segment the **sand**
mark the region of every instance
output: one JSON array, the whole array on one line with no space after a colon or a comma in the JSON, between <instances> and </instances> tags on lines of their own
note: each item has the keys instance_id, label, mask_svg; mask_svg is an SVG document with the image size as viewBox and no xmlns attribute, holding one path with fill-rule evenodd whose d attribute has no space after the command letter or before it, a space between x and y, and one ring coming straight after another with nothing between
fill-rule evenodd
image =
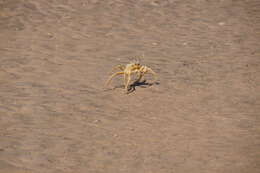
<instances>
[{"instance_id":1,"label":"sand","mask_svg":"<svg viewBox=\"0 0 260 173\"><path fill-rule=\"evenodd\" d=\"M260 87L260 2L256 0L151 0L22 0L0 0L0 173L191 173L260 173ZM114 65L127 64L134 57L143 56L141 63L152 68L158 75L158 81L153 85L147 85L152 77L146 75L146 83L135 86L133 91L128 94L124 93L122 77L116 77L108 88L103 87Z\"/></svg>"}]
</instances>

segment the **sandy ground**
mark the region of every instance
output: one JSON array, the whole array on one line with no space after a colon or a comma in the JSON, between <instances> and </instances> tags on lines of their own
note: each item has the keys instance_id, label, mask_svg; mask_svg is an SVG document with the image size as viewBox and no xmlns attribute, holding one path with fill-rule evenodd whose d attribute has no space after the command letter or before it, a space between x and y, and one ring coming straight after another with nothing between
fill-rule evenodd
<instances>
[{"instance_id":1,"label":"sandy ground","mask_svg":"<svg viewBox=\"0 0 260 173\"><path fill-rule=\"evenodd\" d=\"M260 173L260 168L260 12L260 1L252 0L101 0L0 0L0 173L182 173ZM122 87L122 77L115 78L107 90L103 86L114 65L127 63L135 56L140 56L144 53L143 63L158 73L158 82L152 86L144 85L135 86L135 90L126 95ZM151 78L147 76L147 82Z\"/></svg>"}]
</instances>

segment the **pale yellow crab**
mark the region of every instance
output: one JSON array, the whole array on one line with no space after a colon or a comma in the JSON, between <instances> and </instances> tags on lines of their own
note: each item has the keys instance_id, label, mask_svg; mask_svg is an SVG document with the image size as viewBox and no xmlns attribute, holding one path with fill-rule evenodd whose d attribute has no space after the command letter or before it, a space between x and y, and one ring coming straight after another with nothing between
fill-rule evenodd
<instances>
[{"instance_id":1,"label":"pale yellow crab","mask_svg":"<svg viewBox=\"0 0 260 173\"><path fill-rule=\"evenodd\" d=\"M114 69L118 69L122 71L120 71L115 73L110 76L106 83L106 86L111 82L112 78L118 75L124 75L124 82L126 94L128 92L129 86L131 79L131 74L137 74L137 78L136 82L140 82L140 81L145 74L150 73L153 75L153 83L156 81L157 77L156 73L150 68L146 66L141 65L139 62L140 61L135 61L123 66L125 65L118 65L114 67Z\"/></svg>"}]
</instances>

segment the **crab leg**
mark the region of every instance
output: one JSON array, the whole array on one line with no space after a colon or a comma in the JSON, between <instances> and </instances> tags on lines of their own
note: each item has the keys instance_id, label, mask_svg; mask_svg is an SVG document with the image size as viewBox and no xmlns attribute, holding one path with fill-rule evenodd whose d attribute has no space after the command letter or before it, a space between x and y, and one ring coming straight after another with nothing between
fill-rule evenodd
<instances>
[{"instance_id":1,"label":"crab leg","mask_svg":"<svg viewBox=\"0 0 260 173\"><path fill-rule=\"evenodd\" d=\"M111 81L113 77L114 77L118 75L124 74L124 72L118 72L114 73L114 74L110 76L105 85L107 86Z\"/></svg>"},{"instance_id":2,"label":"crab leg","mask_svg":"<svg viewBox=\"0 0 260 173\"><path fill-rule=\"evenodd\" d=\"M143 73L142 72L138 72L138 77L136 81L136 82L140 82L141 78L143 77Z\"/></svg>"},{"instance_id":3,"label":"crab leg","mask_svg":"<svg viewBox=\"0 0 260 173\"><path fill-rule=\"evenodd\" d=\"M120 69L118 70L124 71L124 68L126 68L122 65L116 65L118 66L114 66L112 71L116 69Z\"/></svg>"},{"instance_id":4,"label":"crab leg","mask_svg":"<svg viewBox=\"0 0 260 173\"><path fill-rule=\"evenodd\" d=\"M150 68L148 68L148 72L150 72L153 76L153 84L157 79L157 74Z\"/></svg>"},{"instance_id":5,"label":"crab leg","mask_svg":"<svg viewBox=\"0 0 260 173\"><path fill-rule=\"evenodd\" d=\"M128 76L127 81L125 87L126 92L128 92L128 87L131 80L131 74L127 74L127 78Z\"/></svg>"},{"instance_id":6,"label":"crab leg","mask_svg":"<svg viewBox=\"0 0 260 173\"><path fill-rule=\"evenodd\" d=\"M124 84L126 87L127 79L127 75L128 74L124 73Z\"/></svg>"}]
</instances>

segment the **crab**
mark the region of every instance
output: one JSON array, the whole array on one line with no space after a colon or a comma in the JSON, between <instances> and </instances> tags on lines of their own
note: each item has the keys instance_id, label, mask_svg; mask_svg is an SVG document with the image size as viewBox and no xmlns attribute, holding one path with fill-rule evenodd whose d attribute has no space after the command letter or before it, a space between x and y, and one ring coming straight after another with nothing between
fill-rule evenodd
<instances>
[{"instance_id":1,"label":"crab","mask_svg":"<svg viewBox=\"0 0 260 173\"><path fill-rule=\"evenodd\" d=\"M113 68L113 70L117 69L121 71L117 72L116 72L111 75L108 79L105 85L106 86L108 86L112 79L116 76L120 75L124 75L124 82L125 92L128 93L129 87L131 80L131 75L133 74L137 74L137 80L134 82L140 82L142 78L145 74L150 73L153 75L153 83L155 82L157 78L157 74L150 68L146 66L140 64L139 61L135 60L135 61L128 63L130 64L124 65L118 65Z\"/></svg>"}]
</instances>

